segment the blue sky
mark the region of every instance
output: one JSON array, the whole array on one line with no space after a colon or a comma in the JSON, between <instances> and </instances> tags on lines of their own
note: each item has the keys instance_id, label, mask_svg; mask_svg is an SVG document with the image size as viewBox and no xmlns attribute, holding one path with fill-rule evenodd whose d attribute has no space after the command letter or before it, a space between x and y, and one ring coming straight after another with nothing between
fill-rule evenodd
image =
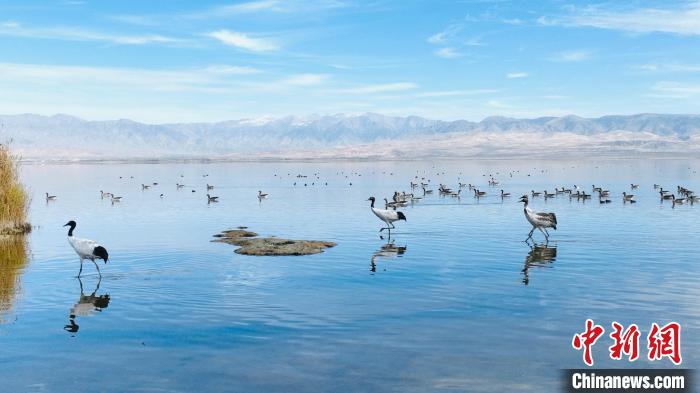
<instances>
[{"instance_id":1,"label":"blue sky","mask_svg":"<svg viewBox=\"0 0 700 393\"><path fill-rule=\"evenodd\" d=\"M479 120L490 115L525 117L571 114L586 116L648 112L669 113L698 113L700 108L700 1L658 1L598 2L474 0L442 1L265 0L244 2L226 1L161 1L55 0L47 1L0 2L0 113L70 114L89 119L127 118L148 122L212 121L269 116L374 112L393 115L417 115L431 118Z\"/></svg>"}]
</instances>

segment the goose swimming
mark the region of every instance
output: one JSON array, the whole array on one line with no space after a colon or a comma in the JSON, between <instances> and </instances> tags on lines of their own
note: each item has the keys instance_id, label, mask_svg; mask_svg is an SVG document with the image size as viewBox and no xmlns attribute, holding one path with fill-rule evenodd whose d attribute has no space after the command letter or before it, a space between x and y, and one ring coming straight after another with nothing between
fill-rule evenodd
<instances>
[{"instance_id":1,"label":"goose swimming","mask_svg":"<svg viewBox=\"0 0 700 393\"><path fill-rule=\"evenodd\" d=\"M46 200L47 202L52 201L56 199L56 196L54 195L49 195L48 191L46 194L45 192L46 198Z\"/></svg>"}]
</instances>

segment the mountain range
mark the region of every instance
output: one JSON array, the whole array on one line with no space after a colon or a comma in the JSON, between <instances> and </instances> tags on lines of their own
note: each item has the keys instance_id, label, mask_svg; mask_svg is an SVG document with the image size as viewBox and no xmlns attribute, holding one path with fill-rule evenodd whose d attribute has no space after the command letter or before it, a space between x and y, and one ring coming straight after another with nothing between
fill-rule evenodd
<instances>
[{"instance_id":1,"label":"mountain range","mask_svg":"<svg viewBox=\"0 0 700 393\"><path fill-rule=\"evenodd\" d=\"M520 119L496 116L477 122L462 120L450 121L432 120L416 116L400 117L367 113L356 115L347 114L299 116L234 120L210 123L146 124L125 119L105 121L90 121L63 114L48 116L30 114L0 115L0 142L11 142L12 148L26 160L75 160L236 159L397 159L488 157L499 158L531 156L544 157L579 156L632 156L645 155L692 156L700 153L700 115L644 114L590 118L573 116Z\"/></svg>"}]
</instances>

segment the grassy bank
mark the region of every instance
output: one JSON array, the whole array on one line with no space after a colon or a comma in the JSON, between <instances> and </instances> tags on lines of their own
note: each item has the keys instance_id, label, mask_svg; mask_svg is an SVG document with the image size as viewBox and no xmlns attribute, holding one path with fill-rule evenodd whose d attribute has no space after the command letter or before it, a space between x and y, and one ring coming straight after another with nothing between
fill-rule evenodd
<instances>
[{"instance_id":1,"label":"grassy bank","mask_svg":"<svg viewBox=\"0 0 700 393\"><path fill-rule=\"evenodd\" d=\"M22 234L30 231L31 227L27 221L27 215L29 204L29 196L19 180L18 167L19 158L13 155L6 144L0 144L0 235L7 234Z\"/></svg>"}]
</instances>

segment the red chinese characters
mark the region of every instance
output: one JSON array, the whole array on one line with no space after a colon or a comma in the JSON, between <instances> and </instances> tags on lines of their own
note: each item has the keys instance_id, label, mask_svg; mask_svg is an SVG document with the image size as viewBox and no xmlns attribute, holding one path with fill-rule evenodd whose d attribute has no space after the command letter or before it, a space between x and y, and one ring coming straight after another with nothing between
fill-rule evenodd
<instances>
[{"instance_id":1,"label":"red chinese characters","mask_svg":"<svg viewBox=\"0 0 700 393\"><path fill-rule=\"evenodd\" d=\"M647 336L648 360L653 361L669 358L676 366L682 364L681 348L681 326L676 322L671 322L661 327L657 323L653 323ZM609 348L610 358L614 360L621 360L625 355L631 363L639 358L639 344L640 330L636 324L631 324L625 329L623 325L617 322L611 322L613 330L609 336L614 342ZM591 319L587 319L585 331L574 335L572 342L573 349L583 350L583 359L586 365L593 366L592 348L605 331L603 327L594 323Z\"/></svg>"},{"instance_id":2,"label":"red chinese characters","mask_svg":"<svg viewBox=\"0 0 700 393\"><path fill-rule=\"evenodd\" d=\"M591 350L592 347L604 332L604 328L599 325L595 325L591 319L586 319L586 329L584 332L574 335L572 342L573 349L579 350L584 349L583 358L584 362L589 366L593 366L593 360Z\"/></svg>"},{"instance_id":3,"label":"red chinese characters","mask_svg":"<svg viewBox=\"0 0 700 393\"><path fill-rule=\"evenodd\" d=\"M650 361L662 359L664 357L668 357L673 363L677 365L681 364L682 360L680 349L680 337L681 329L679 324L675 322L671 322L661 327L654 322L647 338L648 344L648 358Z\"/></svg>"},{"instance_id":4,"label":"red chinese characters","mask_svg":"<svg viewBox=\"0 0 700 393\"><path fill-rule=\"evenodd\" d=\"M620 360L623 354L627 355L630 362L635 361L639 356L639 339L640 333L636 324L631 324L625 331L622 325L616 322L612 322L612 326L614 330L609 336L614 340L614 344L609 347L610 355L611 359Z\"/></svg>"}]
</instances>

